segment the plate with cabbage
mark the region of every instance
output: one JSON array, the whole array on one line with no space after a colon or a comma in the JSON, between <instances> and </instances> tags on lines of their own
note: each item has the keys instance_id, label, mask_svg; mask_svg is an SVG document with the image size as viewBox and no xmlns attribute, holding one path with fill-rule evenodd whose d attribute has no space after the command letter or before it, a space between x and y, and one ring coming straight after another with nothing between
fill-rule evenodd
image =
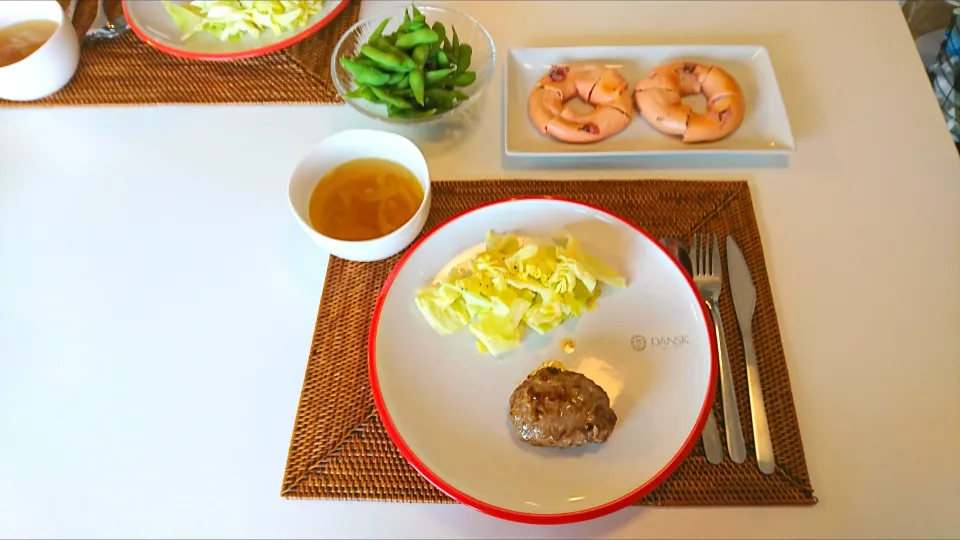
<instances>
[{"instance_id":1,"label":"plate with cabbage","mask_svg":"<svg viewBox=\"0 0 960 540\"><path fill-rule=\"evenodd\" d=\"M155 48L172 55L195 60L233 60L261 56L293 45L323 28L345 8L349 0L123 0L125 16L131 28L139 38Z\"/></svg>"},{"instance_id":2,"label":"plate with cabbage","mask_svg":"<svg viewBox=\"0 0 960 540\"><path fill-rule=\"evenodd\" d=\"M368 346L370 383L378 413L394 443L411 465L441 490L465 505L504 519L537 524L566 523L599 517L641 499L671 474L695 445L714 400L717 351L709 316L692 281L669 252L643 228L607 210L577 201L525 196L471 209L436 226L408 249L386 279L373 312ZM583 375L602 390L617 418L612 433L602 441L565 449L525 444L510 426L515 391L542 369L568 370Z\"/></svg>"}]
</instances>

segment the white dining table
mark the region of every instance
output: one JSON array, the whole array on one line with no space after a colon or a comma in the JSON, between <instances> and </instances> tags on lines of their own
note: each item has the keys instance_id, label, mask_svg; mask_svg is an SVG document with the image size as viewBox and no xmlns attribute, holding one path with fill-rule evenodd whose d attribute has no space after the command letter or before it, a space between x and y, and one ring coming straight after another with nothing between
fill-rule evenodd
<instances>
[{"instance_id":1,"label":"white dining table","mask_svg":"<svg viewBox=\"0 0 960 540\"><path fill-rule=\"evenodd\" d=\"M456 133L379 124L346 106L241 106L27 109L0 110L0 537L175 538L413 537L417 538L868 537L957 538L960 527L960 164L897 1L758 2L478 1L454 3L489 29L500 55L496 77L474 108L475 123ZM589 179L601 178L746 179L753 197L811 480L820 503L810 507L629 508L584 524L538 527L497 520L462 506L283 499L280 488L328 258L299 228L287 203L287 182L299 159L325 136L352 126L398 131L422 147L434 180L510 178ZM768 47L797 143L786 164L637 160L562 162L506 158L502 149L503 60L512 46L663 44L759 44ZM364 1L361 15L381 10L383 3Z\"/></svg>"}]
</instances>

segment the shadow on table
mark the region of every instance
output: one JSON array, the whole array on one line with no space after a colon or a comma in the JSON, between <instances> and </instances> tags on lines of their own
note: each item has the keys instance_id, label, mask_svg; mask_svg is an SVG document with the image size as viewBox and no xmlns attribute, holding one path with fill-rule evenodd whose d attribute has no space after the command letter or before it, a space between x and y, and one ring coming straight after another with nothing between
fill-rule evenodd
<instances>
[{"instance_id":1,"label":"shadow on table","mask_svg":"<svg viewBox=\"0 0 960 540\"><path fill-rule=\"evenodd\" d=\"M508 156L501 151L501 165L504 170L581 169L596 169L600 168L616 170L657 169L692 169L703 168L726 169L761 168L787 168L790 156L782 154L763 156L756 155L748 156L728 154L712 155L672 155L612 158L608 157L583 157L579 156L539 158L524 158Z\"/></svg>"},{"instance_id":2,"label":"shadow on table","mask_svg":"<svg viewBox=\"0 0 960 540\"><path fill-rule=\"evenodd\" d=\"M450 530L469 530L474 531L483 530L486 537L539 538L546 535L552 538L567 538L574 539L607 537L636 519L641 518L648 509L632 506L594 520L566 525L550 526L519 524L494 518L462 505L456 505L453 512L437 512L433 517L448 524Z\"/></svg>"}]
</instances>

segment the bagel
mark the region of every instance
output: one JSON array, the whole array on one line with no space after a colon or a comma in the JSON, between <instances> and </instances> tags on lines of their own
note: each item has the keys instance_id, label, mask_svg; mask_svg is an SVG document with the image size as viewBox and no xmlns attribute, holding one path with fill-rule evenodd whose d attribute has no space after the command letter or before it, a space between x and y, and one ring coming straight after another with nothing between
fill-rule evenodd
<instances>
[{"instance_id":1,"label":"bagel","mask_svg":"<svg viewBox=\"0 0 960 540\"><path fill-rule=\"evenodd\" d=\"M617 70L593 64L577 66L552 66L546 75L540 79L530 95L528 102L528 113L533 124L540 132L562 141L572 143L586 143L597 142L620 132L631 123L633 115L633 105L628 83ZM566 102L577 97L595 106L594 110L586 114L580 114L565 106Z\"/></svg>"},{"instance_id":2,"label":"bagel","mask_svg":"<svg viewBox=\"0 0 960 540\"><path fill-rule=\"evenodd\" d=\"M634 101L641 115L651 126L665 134L681 136L684 143L710 142L722 139L737 130L742 122L746 111L746 102L741 88L736 79L719 66L682 61L664 64L653 68L646 77L638 82L634 91ZM697 114L689 106L682 103L682 97L701 93L707 98L707 112Z\"/></svg>"}]
</instances>

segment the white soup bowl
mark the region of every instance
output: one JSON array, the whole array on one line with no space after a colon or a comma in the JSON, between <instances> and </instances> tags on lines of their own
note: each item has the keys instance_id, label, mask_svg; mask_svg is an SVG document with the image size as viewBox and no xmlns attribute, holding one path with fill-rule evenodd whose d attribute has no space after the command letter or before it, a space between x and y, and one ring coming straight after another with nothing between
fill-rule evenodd
<instances>
[{"instance_id":1,"label":"white soup bowl","mask_svg":"<svg viewBox=\"0 0 960 540\"><path fill-rule=\"evenodd\" d=\"M427 162L419 148L409 139L393 133L374 130L352 129L338 132L321 141L298 165L290 180L288 194L291 207L304 231L323 249L340 258L352 261L365 262L381 260L395 255L411 244L422 231L429 213L431 201L431 184ZM378 158L393 161L407 168L420 182L424 195L421 205L411 219L389 234L368 240L348 241L331 238L320 233L311 225L309 205L312 194L318 183L329 171L346 162L366 158Z\"/></svg>"},{"instance_id":2,"label":"white soup bowl","mask_svg":"<svg viewBox=\"0 0 960 540\"><path fill-rule=\"evenodd\" d=\"M31 20L49 20L57 23L58 27L51 37L36 51L22 60L0 68L0 99L15 101L31 101L46 97L63 88L72 78L77 68L79 60L79 41L71 22L66 16L60 4L55 0L1 0L0 5L0 28L6 28L15 24Z\"/></svg>"}]
</instances>

